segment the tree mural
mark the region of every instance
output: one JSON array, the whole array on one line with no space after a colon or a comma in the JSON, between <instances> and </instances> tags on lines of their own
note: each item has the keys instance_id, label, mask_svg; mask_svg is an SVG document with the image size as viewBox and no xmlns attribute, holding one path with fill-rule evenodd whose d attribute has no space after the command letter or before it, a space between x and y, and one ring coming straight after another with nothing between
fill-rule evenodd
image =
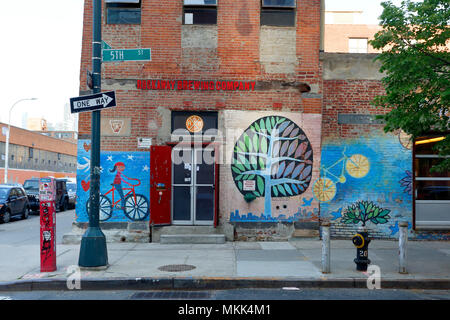
<instances>
[{"instance_id":1,"label":"tree mural","mask_svg":"<svg viewBox=\"0 0 450 320\"><path fill-rule=\"evenodd\" d=\"M341 222L345 224L358 224L360 221L364 227L369 221L375 224L383 224L388 222L390 210L388 209L384 209L379 207L371 201L360 201L355 203L347 208L342 218L341 217Z\"/></svg>"},{"instance_id":2,"label":"tree mural","mask_svg":"<svg viewBox=\"0 0 450 320\"><path fill-rule=\"evenodd\" d=\"M310 142L301 128L288 118L276 116L267 116L254 121L244 132L235 143L231 167L233 178L238 189L247 201L263 196L265 200L264 215L271 216L271 197L288 197L302 194L308 187L311 181L313 161L313 152Z\"/></svg>"}]
</instances>

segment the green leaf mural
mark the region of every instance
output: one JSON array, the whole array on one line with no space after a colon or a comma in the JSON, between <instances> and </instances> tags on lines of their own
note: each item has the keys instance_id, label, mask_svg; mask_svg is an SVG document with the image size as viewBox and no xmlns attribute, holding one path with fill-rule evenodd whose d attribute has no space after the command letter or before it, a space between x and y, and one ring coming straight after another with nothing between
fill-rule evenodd
<instances>
[{"instance_id":1,"label":"green leaf mural","mask_svg":"<svg viewBox=\"0 0 450 320\"><path fill-rule=\"evenodd\" d=\"M390 218L389 214L391 210L385 209L379 207L371 201L358 201L350 206L346 208L346 209L340 221L345 224L357 224L361 222L364 227L369 221L375 224L383 224L387 223Z\"/></svg>"},{"instance_id":2,"label":"green leaf mural","mask_svg":"<svg viewBox=\"0 0 450 320\"><path fill-rule=\"evenodd\" d=\"M299 195L306 191L311 181L313 161L313 152L311 144L306 135L300 127L288 118L276 116L268 116L256 120L248 127L235 143L231 169L234 181L239 191L245 196L250 193L256 197L265 197L265 215L271 216L271 197L287 197ZM255 190L244 190L245 181L254 180Z\"/></svg>"}]
</instances>

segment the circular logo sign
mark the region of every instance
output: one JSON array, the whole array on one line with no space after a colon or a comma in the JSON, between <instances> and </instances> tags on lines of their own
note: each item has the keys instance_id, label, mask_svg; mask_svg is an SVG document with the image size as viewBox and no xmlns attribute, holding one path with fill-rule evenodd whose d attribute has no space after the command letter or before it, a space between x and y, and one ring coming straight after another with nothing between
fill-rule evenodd
<instances>
[{"instance_id":1,"label":"circular logo sign","mask_svg":"<svg viewBox=\"0 0 450 320\"><path fill-rule=\"evenodd\" d=\"M204 124L203 119L199 116L195 115L191 115L193 116L188 117L186 121L186 127L189 132L193 133L200 132L203 128Z\"/></svg>"}]
</instances>

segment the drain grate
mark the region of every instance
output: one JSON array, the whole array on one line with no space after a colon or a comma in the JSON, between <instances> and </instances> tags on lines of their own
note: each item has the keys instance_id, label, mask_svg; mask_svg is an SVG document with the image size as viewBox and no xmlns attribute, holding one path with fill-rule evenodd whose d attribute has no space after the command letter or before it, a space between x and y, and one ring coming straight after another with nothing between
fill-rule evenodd
<instances>
[{"instance_id":1,"label":"drain grate","mask_svg":"<svg viewBox=\"0 0 450 320\"><path fill-rule=\"evenodd\" d=\"M196 267L192 265L182 264L174 264L170 265L167 265L159 267L158 270L163 271L172 272L176 272L189 271L195 269Z\"/></svg>"},{"instance_id":2,"label":"drain grate","mask_svg":"<svg viewBox=\"0 0 450 320\"><path fill-rule=\"evenodd\" d=\"M158 292L139 292L134 294L129 298L134 299L162 299L166 300L171 299L210 299L212 295L212 292L202 291L162 291Z\"/></svg>"}]
</instances>

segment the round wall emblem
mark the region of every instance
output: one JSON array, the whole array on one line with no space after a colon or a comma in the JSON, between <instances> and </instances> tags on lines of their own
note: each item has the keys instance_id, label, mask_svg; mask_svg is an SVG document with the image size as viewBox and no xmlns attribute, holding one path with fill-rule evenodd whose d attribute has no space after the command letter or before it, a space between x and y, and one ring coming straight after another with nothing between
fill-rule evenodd
<instances>
[{"instance_id":1,"label":"round wall emblem","mask_svg":"<svg viewBox=\"0 0 450 320\"><path fill-rule=\"evenodd\" d=\"M200 132L203 128L204 124L203 119L199 116L195 115L191 115L193 116L188 117L186 121L186 127L188 131L193 133Z\"/></svg>"}]
</instances>

